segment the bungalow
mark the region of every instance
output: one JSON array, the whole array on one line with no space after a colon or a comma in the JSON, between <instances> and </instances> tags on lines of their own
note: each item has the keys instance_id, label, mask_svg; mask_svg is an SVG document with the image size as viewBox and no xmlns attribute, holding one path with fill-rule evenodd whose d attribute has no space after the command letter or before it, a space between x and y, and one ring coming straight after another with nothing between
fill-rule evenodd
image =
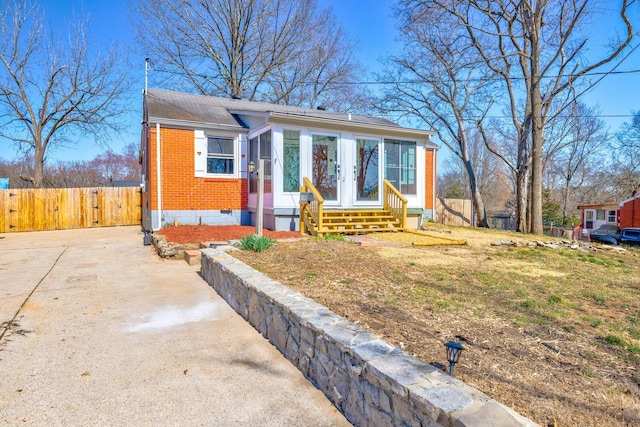
<instances>
[{"instance_id":1,"label":"bungalow","mask_svg":"<svg viewBox=\"0 0 640 427\"><path fill-rule=\"evenodd\" d=\"M360 215L365 223L359 228L394 227L373 218L370 213L380 211L400 212L394 198L401 201L406 223L394 222L395 226L417 228L422 220L435 218L436 158L437 146L429 141L435 132L402 127L386 119L310 109L152 89L148 89L143 100L143 128L141 146L143 169L143 229L153 232L175 220L182 224L253 225L257 221L259 173L262 173L264 227L273 230L298 230L301 218L307 226L316 226L322 215L339 212ZM334 229L349 230L349 219L341 218ZM258 170L259 161L264 159L264 171Z\"/></svg>"},{"instance_id":2,"label":"bungalow","mask_svg":"<svg viewBox=\"0 0 640 427\"><path fill-rule=\"evenodd\" d=\"M619 203L620 209L620 228L622 229L632 227L640 228L640 195L639 195L623 201Z\"/></svg>"}]
</instances>

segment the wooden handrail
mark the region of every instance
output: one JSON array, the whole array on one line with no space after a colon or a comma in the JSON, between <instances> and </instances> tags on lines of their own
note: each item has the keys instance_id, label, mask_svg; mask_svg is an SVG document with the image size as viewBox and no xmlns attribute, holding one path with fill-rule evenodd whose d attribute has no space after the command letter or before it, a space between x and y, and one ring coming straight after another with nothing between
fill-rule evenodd
<instances>
[{"instance_id":1,"label":"wooden handrail","mask_svg":"<svg viewBox=\"0 0 640 427\"><path fill-rule=\"evenodd\" d=\"M401 230L406 228L407 207L408 201L386 178L383 182L384 188L384 201L383 199L384 209L390 212L394 215L395 219L399 221Z\"/></svg>"},{"instance_id":2,"label":"wooden handrail","mask_svg":"<svg viewBox=\"0 0 640 427\"><path fill-rule=\"evenodd\" d=\"M303 213L305 209L313 220L316 226L316 231L311 234L322 234L321 230L323 229L323 207L324 199L317 189L313 184L309 178L305 177L303 179L303 185L301 188L301 192L305 192L313 194L313 200L308 203L305 207L301 206L300 223L300 229L301 233L305 233L307 226Z\"/></svg>"}]
</instances>

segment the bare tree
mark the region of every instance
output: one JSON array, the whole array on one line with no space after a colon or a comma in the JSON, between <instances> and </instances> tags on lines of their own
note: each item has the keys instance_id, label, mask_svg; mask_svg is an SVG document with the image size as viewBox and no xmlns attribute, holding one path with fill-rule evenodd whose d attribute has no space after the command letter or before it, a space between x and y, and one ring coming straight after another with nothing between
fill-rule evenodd
<instances>
[{"instance_id":1,"label":"bare tree","mask_svg":"<svg viewBox=\"0 0 640 427\"><path fill-rule=\"evenodd\" d=\"M605 152L609 137L605 131L605 123L597 117L597 110L575 101L566 112L567 116L555 117L553 121L549 123L543 162L546 178L555 177L560 182L545 186L550 190L558 189L561 196L562 219L565 224L569 215L571 195L574 189L581 186L586 182L587 174L598 162Z\"/></svg>"},{"instance_id":2,"label":"bare tree","mask_svg":"<svg viewBox=\"0 0 640 427\"><path fill-rule=\"evenodd\" d=\"M481 59L470 44L450 32L463 32L456 28L450 16L440 10L431 10L427 12L422 8L409 8L412 1L400 3L398 11L404 51L392 58L393 68L388 71L386 77L395 83L384 94L383 108L388 111L394 111L410 117L417 117L437 132L439 139L461 160L465 170L478 226L488 227L486 212L470 150L469 135L469 125L475 128L475 122L483 118L492 105L491 89L493 85L489 74L477 69L476 63Z\"/></svg>"},{"instance_id":3,"label":"bare tree","mask_svg":"<svg viewBox=\"0 0 640 427\"><path fill-rule=\"evenodd\" d=\"M366 104L353 102L359 99L367 101L363 89L348 83L358 80L360 69L352 52L354 48L330 10L319 10L316 0L197 0L188 2L179 0L142 0L135 5L137 37L154 62L154 69L160 72L157 81L167 82L166 73L182 89L208 95L239 97L254 100L310 107L331 101L345 110L360 109ZM344 97L345 92L355 96Z\"/></svg>"},{"instance_id":4,"label":"bare tree","mask_svg":"<svg viewBox=\"0 0 640 427\"><path fill-rule=\"evenodd\" d=\"M43 171L47 153L54 147L70 143L70 134L76 132L95 135L99 139L105 136L105 130L117 128L116 119L125 111L118 102L120 97L127 89L121 61L122 54L113 49L107 53L92 50L87 36L89 23L85 16L74 20L65 36L58 36L45 30L44 15L35 3L20 0L15 2L2 2L0 54L0 136L16 144L20 150L33 152L33 174L23 177L37 187L43 186Z\"/></svg>"},{"instance_id":5,"label":"bare tree","mask_svg":"<svg viewBox=\"0 0 640 427\"><path fill-rule=\"evenodd\" d=\"M546 125L552 116L559 114L586 90L598 82L585 79L589 73L616 60L633 39L633 28L627 12L635 0L624 0L616 8L623 33L619 38L612 34L610 50L592 62L585 61L586 53L591 44L584 26L590 18L603 11L604 5L609 3L590 0L547 0L539 1L503 0L406 0L405 7L420 8L426 15L434 10L443 11L454 19L457 27L466 31L466 40L482 58L477 69L488 69L501 81L506 96L505 103L516 131L517 157L517 188L519 207L518 229L524 231L525 198L521 195L527 194L530 213L527 230L535 234L542 234L542 193L543 149ZM459 32L451 30L452 37L460 37ZM530 191L526 191L528 175L530 179Z\"/></svg>"},{"instance_id":6,"label":"bare tree","mask_svg":"<svg viewBox=\"0 0 640 427\"><path fill-rule=\"evenodd\" d=\"M613 179L618 189L620 198L626 198L633 197L640 194L640 111L636 111L633 115L631 122L623 124L621 129L617 135L617 140L613 146L613 150L615 162L614 169L618 172L613 174Z\"/></svg>"}]
</instances>

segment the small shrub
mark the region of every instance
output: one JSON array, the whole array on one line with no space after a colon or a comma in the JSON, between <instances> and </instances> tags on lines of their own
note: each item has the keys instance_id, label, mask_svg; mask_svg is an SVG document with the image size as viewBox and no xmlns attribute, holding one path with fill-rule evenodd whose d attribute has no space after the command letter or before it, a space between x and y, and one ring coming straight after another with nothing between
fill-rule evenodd
<instances>
[{"instance_id":1,"label":"small shrub","mask_svg":"<svg viewBox=\"0 0 640 427\"><path fill-rule=\"evenodd\" d=\"M244 250L251 250L257 252L261 252L269 248L275 243L273 239L265 236L258 236L254 234L243 237L240 241L241 248Z\"/></svg>"}]
</instances>

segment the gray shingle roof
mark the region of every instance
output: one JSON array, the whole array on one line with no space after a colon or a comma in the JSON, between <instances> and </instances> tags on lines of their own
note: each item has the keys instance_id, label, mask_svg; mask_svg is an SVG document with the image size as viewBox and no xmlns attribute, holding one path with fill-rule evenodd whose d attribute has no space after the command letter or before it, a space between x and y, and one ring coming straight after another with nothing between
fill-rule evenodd
<instances>
[{"instance_id":1,"label":"gray shingle roof","mask_svg":"<svg viewBox=\"0 0 640 427\"><path fill-rule=\"evenodd\" d=\"M352 114L340 113L296 107L242 100L190 94L156 89L148 89L146 102L149 118L176 120L207 123L218 125L247 127L231 112L261 113L303 117L308 119L329 120L341 120L354 124L383 126L393 128L401 128L398 124L386 119Z\"/></svg>"}]
</instances>

